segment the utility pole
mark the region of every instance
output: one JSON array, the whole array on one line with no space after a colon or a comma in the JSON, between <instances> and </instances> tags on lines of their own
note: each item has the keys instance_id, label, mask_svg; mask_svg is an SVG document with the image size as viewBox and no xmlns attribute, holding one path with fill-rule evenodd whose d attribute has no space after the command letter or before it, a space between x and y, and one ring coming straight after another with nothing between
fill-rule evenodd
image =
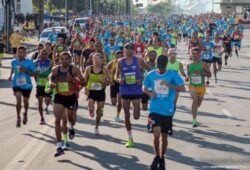
<instances>
[{"instance_id":1,"label":"utility pole","mask_svg":"<svg viewBox=\"0 0 250 170\"><path fill-rule=\"evenodd\" d=\"M10 39L12 28L12 13L11 9L13 1L11 0L5 0L4 9L5 9L4 11L5 15L4 20L4 31L6 34L6 51L9 52L11 51Z\"/></svg>"},{"instance_id":2,"label":"utility pole","mask_svg":"<svg viewBox=\"0 0 250 170\"><path fill-rule=\"evenodd\" d=\"M92 16L93 7L92 0L89 0L89 15Z\"/></svg>"},{"instance_id":3,"label":"utility pole","mask_svg":"<svg viewBox=\"0 0 250 170\"><path fill-rule=\"evenodd\" d=\"M214 0L212 0L212 12L214 12Z\"/></svg>"},{"instance_id":4,"label":"utility pole","mask_svg":"<svg viewBox=\"0 0 250 170\"><path fill-rule=\"evenodd\" d=\"M68 0L65 0L65 25L67 28L68 22Z\"/></svg>"},{"instance_id":5,"label":"utility pole","mask_svg":"<svg viewBox=\"0 0 250 170\"><path fill-rule=\"evenodd\" d=\"M73 10L73 15L75 16L77 12L76 7L76 0L72 0Z\"/></svg>"},{"instance_id":6,"label":"utility pole","mask_svg":"<svg viewBox=\"0 0 250 170\"><path fill-rule=\"evenodd\" d=\"M44 0L39 0L39 38L40 36L40 35L42 32L44 28Z\"/></svg>"},{"instance_id":7,"label":"utility pole","mask_svg":"<svg viewBox=\"0 0 250 170\"><path fill-rule=\"evenodd\" d=\"M131 14L131 5L130 0L126 0L126 14Z\"/></svg>"}]
</instances>

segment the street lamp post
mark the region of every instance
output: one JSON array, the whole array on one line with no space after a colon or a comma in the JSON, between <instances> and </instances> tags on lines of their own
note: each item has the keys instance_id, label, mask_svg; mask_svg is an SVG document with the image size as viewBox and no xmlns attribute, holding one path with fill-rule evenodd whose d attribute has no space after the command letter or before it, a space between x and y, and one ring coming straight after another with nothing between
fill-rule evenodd
<instances>
[{"instance_id":1,"label":"street lamp post","mask_svg":"<svg viewBox=\"0 0 250 170\"><path fill-rule=\"evenodd\" d=\"M44 26L44 0L39 0L39 36L38 34L39 38L41 33L42 33Z\"/></svg>"},{"instance_id":2,"label":"street lamp post","mask_svg":"<svg viewBox=\"0 0 250 170\"><path fill-rule=\"evenodd\" d=\"M67 28L68 22L68 0L65 0L65 25Z\"/></svg>"},{"instance_id":3,"label":"street lamp post","mask_svg":"<svg viewBox=\"0 0 250 170\"><path fill-rule=\"evenodd\" d=\"M11 33L12 29L12 16L11 9L13 1L11 0L6 0L5 3L5 19L4 23L5 21L4 26L5 30L4 31L6 34L6 51L9 52L11 51L10 40Z\"/></svg>"}]
</instances>

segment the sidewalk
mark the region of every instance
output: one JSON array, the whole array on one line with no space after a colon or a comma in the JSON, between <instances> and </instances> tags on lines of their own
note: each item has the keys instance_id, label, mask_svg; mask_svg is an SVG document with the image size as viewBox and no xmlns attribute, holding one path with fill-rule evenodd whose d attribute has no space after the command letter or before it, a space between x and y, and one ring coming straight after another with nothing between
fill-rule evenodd
<instances>
[{"instance_id":1,"label":"sidewalk","mask_svg":"<svg viewBox=\"0 0 250 170\"><path fill-rule=\"evenodd\" d=\"M36 51L38 43L39 43L38 39L35 37L31 37L33 38L28 38L21 44L27 48L27 54L31 53L35 51ZM3 59L7 60L5 59L9 60L13 59L13 54L11 53L4 53L3 58Z\"/></svg>"}]
</instances>

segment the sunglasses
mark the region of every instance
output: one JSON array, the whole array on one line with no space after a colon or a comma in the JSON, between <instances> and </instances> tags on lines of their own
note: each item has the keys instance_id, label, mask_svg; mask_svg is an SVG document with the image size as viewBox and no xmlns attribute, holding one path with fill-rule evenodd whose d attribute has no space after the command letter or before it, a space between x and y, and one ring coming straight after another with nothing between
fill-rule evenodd
<instances>
[{"instance_id":1,"label":"sunglasses","mask_svg":"<svg viewBox=\"0 0 250 170\"><path fill-rule=\"evenodd\" d=\"M133 50L133 47L129 46L124 47L129 50Z\"/></svg>"}]
</instances>

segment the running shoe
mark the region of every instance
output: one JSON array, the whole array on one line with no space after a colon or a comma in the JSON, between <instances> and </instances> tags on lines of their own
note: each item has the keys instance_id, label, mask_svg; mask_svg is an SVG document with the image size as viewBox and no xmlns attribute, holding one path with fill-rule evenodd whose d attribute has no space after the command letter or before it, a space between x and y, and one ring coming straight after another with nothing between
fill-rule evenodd
<instances>
[{"instance_id":1,"label":"running shoe","mask_svg":"<svg viewBox=\"0 0 250 170\"><path fill-rule=\"evenodd\" d=\"M117 122L120 122L122 120L118 117L120 116L117 116L113 119Z\"/></svg>"},{"instance_id":2,"label":"running shoe","mask_svg":"<svg viewBox=\"0 0 250 170\"><path fill-rule=\"evenodd\" d=\"M60 147L58 149L57 147L56 153L53 155L56 157L60 156L64 154L64 150Z\"/></svg>"},{"instance_id":3,"label":"running shoe","mask_svg":"<svg viewBox=\"0 0 250 170\"><path fill-rule=\"evenodd\" d=\"M40 122L40 125L45 125L45 119L43 117Z\"/></svg>"},{"instance_id":4,"label":"running shoe","mask_svg":"<svg viewBox=\"0 0 250 170\"><path fill-rule=\"evenodd\" d=\"M28 121L27 114L23 114L24 118L23 116L23 124L26 125Z\"/></svg>"},{"instance_id":5,"label":"running shoe","mask_svg":"<svg viewBox=\"0 0 250 170\"><path fill-rule=\"evenodd\" d=\"M198 127L199 123L197 120L193 120L192 123L193 127Z\"/></svg>"},{"instance_id":6,"label":"running shoe","mask_svg":"<svg viewBox=\"0 0 250 170\"><path fill-rule=\"evenodd\" d=\"M126 142L125 147L130 148L134 147L134 144L133 139L129 139L127 143Z\"/></svg>"},{"instance_id":7,"label":"running shoe","mask_svg":"<svg viewBox=\"0 0 250 170\"><path fill-rule=\"evenodd\" d=\"M209 81L206 81L206 85L209 85Z\"/></svg>"},{"instance_id":8,"label":"running shoe","mask_svg":"<svg viewBox=\"0 0 250 170\"><path fill-rule=\"evenodd\" d=\"M19 127L21 127L21 118L19 116L17 119L16 125L17 129Z\"/></svg>"},{"instance_id":9,"label":"running shoe","mask_svg":"<svg viewBox=\"0 0 250 170\"><path fill-rule=\"evenodd\" d=\"M64 142L64 145L62 147L63 150L69 150L70 145L69 142Z\"/></svg>"},{"instance_id":10,"label":"running shoe","mask_svg":"<svg viewBox=\"0 0 250 170\"><path fill-rule=\"evenodd\" d=\"M96 136L100 135L99 130L95 128L95 131L94 132Z\"/></svg>"},{"instance_id":11,"label":"running shoe","mask_svg":"<svg viewBox=\"0 0 250 170\"><path fill-rule=\"evenodd\" d=\"M148 133L152 133L153 131L152 125L150 124L148 124L146 128L146 130Z\"/></svg>"},{"instance_id":12,"label":"running shoe","mask_svg":"<svg viewBox=\"0 0 250 170\"><path fill-rule=\"evenodd\" d=\"M166 169L165 166L165 159L163 158L164 159L160 159L159 163L159 167L158 170L165 170Z\"/></svg>"},{"instance_id":13,"label":"running shoe","mask_svg":"<svg viewBox=\"0 0 250 170\"><path fill-rule=\"evenodd\" d=\"M69 138L70 140L74 139L75 135L75 131L74 128L70 128L69 131Z\"/></svg>"},{"instance_id":14,"label":"running shoe","mask_svg":"<svg viewBox=\"0 0 250 170\"><path fill-rule=\"evenodd\" d=\"M151 167L151 170L158 170L158 168L160 161L161 160L159 156L155 156L155 157L150 167Z\"/></svg>"}]
</instances>

